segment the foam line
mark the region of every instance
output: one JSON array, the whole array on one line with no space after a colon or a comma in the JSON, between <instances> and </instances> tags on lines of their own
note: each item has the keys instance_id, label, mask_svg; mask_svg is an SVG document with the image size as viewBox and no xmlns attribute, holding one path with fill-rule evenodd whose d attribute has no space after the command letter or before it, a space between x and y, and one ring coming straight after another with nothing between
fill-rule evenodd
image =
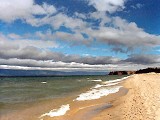
<instances>
[{"instance_id":1,"label":"foam line","mask_svg":"<svg viewBox=\"0 0 160 120\"><path fill-rule=\"evenodd\" d=\"M41 82L42 84L46 84L48 82Z\"/></svg>"},{"instance_id":2,"label":"foam line","mask_svg":"<svg viewBox=\"0 0 160 120\"><path fill-rule=\"evenodd\" d=\"M47 113L41 115L40 118L47 116L52 117L58 116L62 116L62 115L66 114L67 111L71 109L70 108L69 104L65 105L63 105L58 109L54 109Z\"/></svg>"},{"instance_id":3,"label":"foam line","mask_svg":"<svg viewBox=\"0 0 160 120\"><path fill-rule=\"evenodd\" d=\"M119 89L123 86L115 86L113 87L108 89L106 88L97 89L93 89L89 91L88 91L85 93L80 94L76 99L78 101L82 101L89 100L98 99L104 96L106 96L112 93L115 93L119 91Z\"/></svg>"},{"instance_id":4,"label":"foam line","mask_svg":"<svg viewBox=\"0 0 160 120\"><path fill-rule=\"evenodd\" d=\"M101 82L103 80L99 79L96 79L98 80L90 80L88 81L97 82Z\"/></svg>"}]
</instances>

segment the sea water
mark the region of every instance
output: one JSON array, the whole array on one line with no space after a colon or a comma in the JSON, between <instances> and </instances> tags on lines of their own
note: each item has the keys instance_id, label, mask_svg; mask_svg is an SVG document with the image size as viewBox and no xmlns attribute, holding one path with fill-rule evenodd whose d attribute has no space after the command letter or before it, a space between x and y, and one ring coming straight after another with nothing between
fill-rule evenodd
<instances>
[{"instance_id":1,"label":"sea water","mask_svg":"<svg viewBox=\"0 0 160 120\"><path fill-rule=\"evenodd\" d=\"M0 115L8 113L13 112L21 108L22 110L26 106L31 103L33 104L39 102L37 101L41 101L59 99L74 95L75 97L73 100L79 101L97 99L108 94L117 92L121 86L117 85L117 83L124 79L119 79L125 76L65 76L63 77L18 77L0 78ZM68 104L59 106L59 109L53 109L47 113L41 114L43 115L39 117L42 117L46 115L51 116L51 117L65 114L70 108L69 107L69 102ZM110 80L117 80L112 82Z\"/></svg>"}]
</instances>

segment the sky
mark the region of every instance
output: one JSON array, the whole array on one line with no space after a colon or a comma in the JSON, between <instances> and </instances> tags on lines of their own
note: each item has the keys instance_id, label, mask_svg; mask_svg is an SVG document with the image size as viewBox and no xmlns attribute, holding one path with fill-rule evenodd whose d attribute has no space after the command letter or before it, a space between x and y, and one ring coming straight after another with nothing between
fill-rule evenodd
<instances>
[{"instance_id":1,"label":"sky","mask_svg":"<svg viewBox=\"0 0 160 120\"><path fill-rule=\"evenodd\" d=\"M127 70L135 70L150 67L160 67L160 13L159 0L0 0L0 69L14 69L37 70L75 71L104 71Z\"/></svg>"}]
</instances>

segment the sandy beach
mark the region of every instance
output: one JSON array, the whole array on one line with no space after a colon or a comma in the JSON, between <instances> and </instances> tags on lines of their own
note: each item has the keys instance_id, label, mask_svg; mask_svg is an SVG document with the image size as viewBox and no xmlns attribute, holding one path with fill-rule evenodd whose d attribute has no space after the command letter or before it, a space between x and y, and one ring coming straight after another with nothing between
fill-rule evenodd
<instances>
[{"instance_id":1,"label":"sandy beach","mask_svg":"<svg viewBox=\"0 0 160 120\"><path fill-rule=\"evenodd\" d=\"M144 74L134 75L129 78L121 83L124 87L124 88L120 89L120 91L114 94L111 94L98 100L94 100L87 103L88 102L78 103L73 103L72 106L75 104L76 105L75 109L74 107L70 108L73 109L64 116L59 118L53 118L56 120L67 120L65 119L74 120L160 120L160 74L152 73L147 73L149 74ZM80 109L76 106L83 106L84 109ZM125 89L126 88L128 89L128 93Z\"/></svg>"},{"instance_id":2,"label":"sandy beach","mask_svg":"<svg viewBox=\"0 0 160 120\"><path fill-rule=\"evenodd\" d=\"M112 104L113 106L103 111L95 117L94 118L93 120L160 120L160 74L153 73L150 73L146 74L134 75L124 82L123 85L124 87L129 89L128 93L124 96L119 99L115 100Z\"/></svg>"},{"instance_id":3,"label":"sandy beach","mask_svg":"<svg viewBox=\"0 0 160 120\"><path fill-rule=\"evenodd\" d=\"M117 93L111 94L105 97L95 100L79 102L75 102L71 103L71 110L66 114L63 116L59 117L47 118L47 117L42 120L160 120L160 84L159 86L160 78L160 74L152 73L147 73L149 74L145 74L133 75L127 79L121 82L122 87Z\"/></svg>"},{"instance_id":4,"label":"sandy beach","mask_svg":"<svg viewBox=\"0 0 160 120\"><path fill-rule=\"evenodd\" d=\"M65 115L52 117L47 115L41 116L42 115L52 110L53 106L55 106L51 104L58 104L58 101L53 103L52 101L49 101L44 104L39 104L20 112L11 114L6 116L1 116L1 120L10 120L14 118L18 120L160 120L160 74L152 73L150 73L146 74L137 74L133 75L126 79L125 79L118 83L119 86L124 86L120 88L118 92L104 96L99 99L90 100L82 101L73 101L74 97L72 98L65 98L68 99L63 101L67 102L65 104L69 103L69 110L66 111ZM31 116L34 114L34 117Z\"/></svg>"}]
</instances>

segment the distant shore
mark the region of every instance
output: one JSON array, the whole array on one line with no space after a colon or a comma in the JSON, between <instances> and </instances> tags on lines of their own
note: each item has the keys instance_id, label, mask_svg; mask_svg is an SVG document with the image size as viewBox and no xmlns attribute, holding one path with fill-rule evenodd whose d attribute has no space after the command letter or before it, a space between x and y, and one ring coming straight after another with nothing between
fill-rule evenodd
<instances>
[{"instance_id":1,"label":"distant shore","mask_svg":"<svg viewBox=\"0 0 160 120\"><path fill-rule=\"evenodd\" d=\"M150 73L151 72L160 73L160 68L156 67L157 68L150 68L142 69L134 71L113 71L109 72L108 76L109 75L128 75L139 74Z\"/></svg>"}]
</instances>

